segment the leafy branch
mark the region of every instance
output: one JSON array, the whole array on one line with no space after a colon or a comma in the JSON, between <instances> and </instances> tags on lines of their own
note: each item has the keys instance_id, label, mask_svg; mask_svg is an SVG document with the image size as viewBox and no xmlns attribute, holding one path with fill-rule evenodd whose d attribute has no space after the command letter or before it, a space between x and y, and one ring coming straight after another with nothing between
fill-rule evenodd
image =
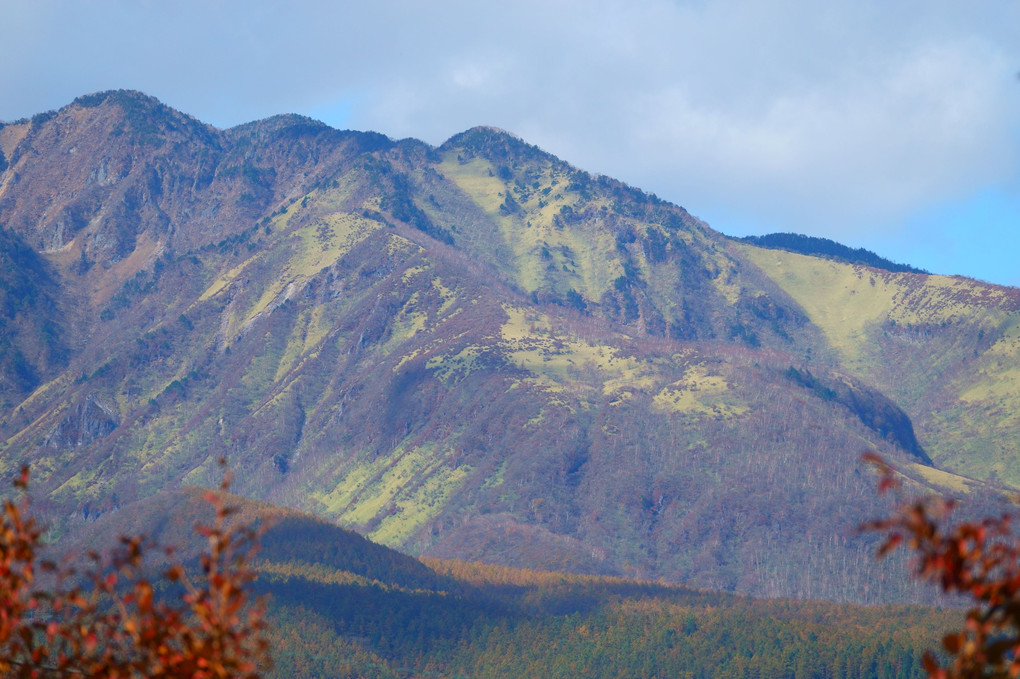
<instances>
[{"instance_id":1,"label":"leafy branch","mask_svg":"<svg viewBox=\"0 0 1020 679\"><path fill-rule=\"evenodd\" d=\"M236 511L225 504L223 494L210 491L203 496L216 512L213 522L194 528L206 541L206 552L200 557L201 577L195 577L176 562L161 575L184 590L177 603L158 596L143 570L145 556L156 546L145 536L121 537L119 546L108 555L90 553L91 568L82 575L38 558L43 530L28 510L29 469L23 468L14 486L24 495L18 503L7 499L0 517L0 675L19 678L58 677L123 678L256 679L270 664L264 604L250 602L246 588L256 576L251 565L259 544L259 531L248 525L232 525L230 518ZM220 491L228 490L231 476L225 472Z\"/></svg>"}]
</instances>

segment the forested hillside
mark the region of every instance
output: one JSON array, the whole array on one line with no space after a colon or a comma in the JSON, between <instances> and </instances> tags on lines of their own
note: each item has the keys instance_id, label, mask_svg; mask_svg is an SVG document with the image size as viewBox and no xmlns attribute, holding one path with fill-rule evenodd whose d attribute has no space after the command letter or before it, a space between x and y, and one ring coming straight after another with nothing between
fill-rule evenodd
<instances>
[{"instance_id":1,"label":"forested hillside","mask_svg":"<svg viewBox=\"0 0 1020 679\"><path fill-rule=\"evenodd\" d=\"M620 578L582 576L431 559L421 562L375 544L315 517L226 495L223 501L236 510L233 521L267 526L256 561L255 592L269 596L270 641L275 664L272 677L409 677L414 676L541 677L745 677L751 674L795 679L902 678L921 677L920 650L934 646L942 631L959 624L960 612L900 606L860 607L817 602L759 601L736 595ZM176 544L175 558L192 565L201 547L190 526L212 521L212 509L196 488L164 492L97 520L82 539L90 549L113 545L121 534L147 533L158 544ZM151 550L153 568L163 566L158 550Z\"/></svg>"}]
</instances>

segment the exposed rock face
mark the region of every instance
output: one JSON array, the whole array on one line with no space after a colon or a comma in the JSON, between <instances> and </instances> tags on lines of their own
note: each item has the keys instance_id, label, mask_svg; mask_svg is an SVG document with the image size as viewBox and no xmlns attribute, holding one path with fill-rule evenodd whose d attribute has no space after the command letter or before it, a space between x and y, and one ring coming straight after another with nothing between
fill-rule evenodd
<instances>
[{"instance_id":1,"label":"exposed rock face","mask_svg":"<svg viewBox=\"0 0 1020 679\"><path fill-rule=\"evenodd\" d=\"M119 424L119 420L114 410L100 400L95 393L89 393L82 402L73 407L68 415L50 430L44 442L46 446L59 450L70 450L86 446L99 439L107 436L115 430Z\"/></svg>"}]
</instances>

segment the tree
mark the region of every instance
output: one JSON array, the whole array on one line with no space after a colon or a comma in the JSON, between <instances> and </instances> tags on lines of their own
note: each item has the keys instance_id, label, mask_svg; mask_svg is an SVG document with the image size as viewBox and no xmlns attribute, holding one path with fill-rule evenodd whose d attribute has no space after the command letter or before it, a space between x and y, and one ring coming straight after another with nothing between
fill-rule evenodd
<instances>
[{"instance_id":1,"label":"tree","mask_svg":"<svg viewBox=\"0 0 1020 679\"><path fill-rule=\"evenodd\" d=\"M207 541L207 551L200 557L201 577L195 577L177 563L161 575L182 593L176 603L158 595L143 571L144 555L155 547L144 537L122 537L120 547L108 555L90 554L92 565L83 575L40 559L42 527L28 512L27 496L19 502L5 501L0 519L0 675L7 677L53 677L195 679L256 678L270 665L262 602L251 605L245 587L255 578L251 563L258 546L258 531L247 525L229 525L233 510L225 505L222 494L210 491L204 497L216 511L211 525L197 525L194 530ZM23 494L28 488L29 472L25 467L14 484ZM229 488L229 474L225 474L221 490Z\"/></svg>"},{"instance_id":2,"label":"tree","mask_svg":"<svg viewBox=\"0 0 1020 679\"><path fill-rule=\"evenodd\" d=\"M951 632L943 638L942 645L951 662L943 667L931 653L926 653L922 662L930 677L937 679L969 679L981 677L1007 677L1014 679L1020 675L1020 538L1013 527L1013 515L1008 512L974 521L951 521L955 501L937 496L928 496L917 499L900 501L890 517L864 524L863 529L881 532L886 536L878 551L880 557L904 545L914 553L913 567L918 578L937 583L945 593L963 595L974 603L967 612L963 629ZM902 483L897 471L876 454L868 453L864 458L879 470L879 492L902 492Z\"/></svg>"}]
</instances>

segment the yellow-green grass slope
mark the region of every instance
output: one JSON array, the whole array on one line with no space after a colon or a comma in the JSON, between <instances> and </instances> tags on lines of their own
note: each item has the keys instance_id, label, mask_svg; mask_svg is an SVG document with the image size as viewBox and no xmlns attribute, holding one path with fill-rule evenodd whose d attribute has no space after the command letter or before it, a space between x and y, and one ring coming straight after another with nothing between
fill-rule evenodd
<instances>
[{"instance_id":1,"label":"yellow-green grass slope","mask_svg":"<svg viewBox=\"0 0 1020 679\"><path fill-rule=\"evenodd\" d=\"M959 277L887 272L784 251L734 245L799 304L814 324L821 329L844 369L883 389L911 416L921 442L936 462L959 473L980 478L995 478L1014 485L1020 484L1020 291Z\"/></svg>"}]
</instances>

